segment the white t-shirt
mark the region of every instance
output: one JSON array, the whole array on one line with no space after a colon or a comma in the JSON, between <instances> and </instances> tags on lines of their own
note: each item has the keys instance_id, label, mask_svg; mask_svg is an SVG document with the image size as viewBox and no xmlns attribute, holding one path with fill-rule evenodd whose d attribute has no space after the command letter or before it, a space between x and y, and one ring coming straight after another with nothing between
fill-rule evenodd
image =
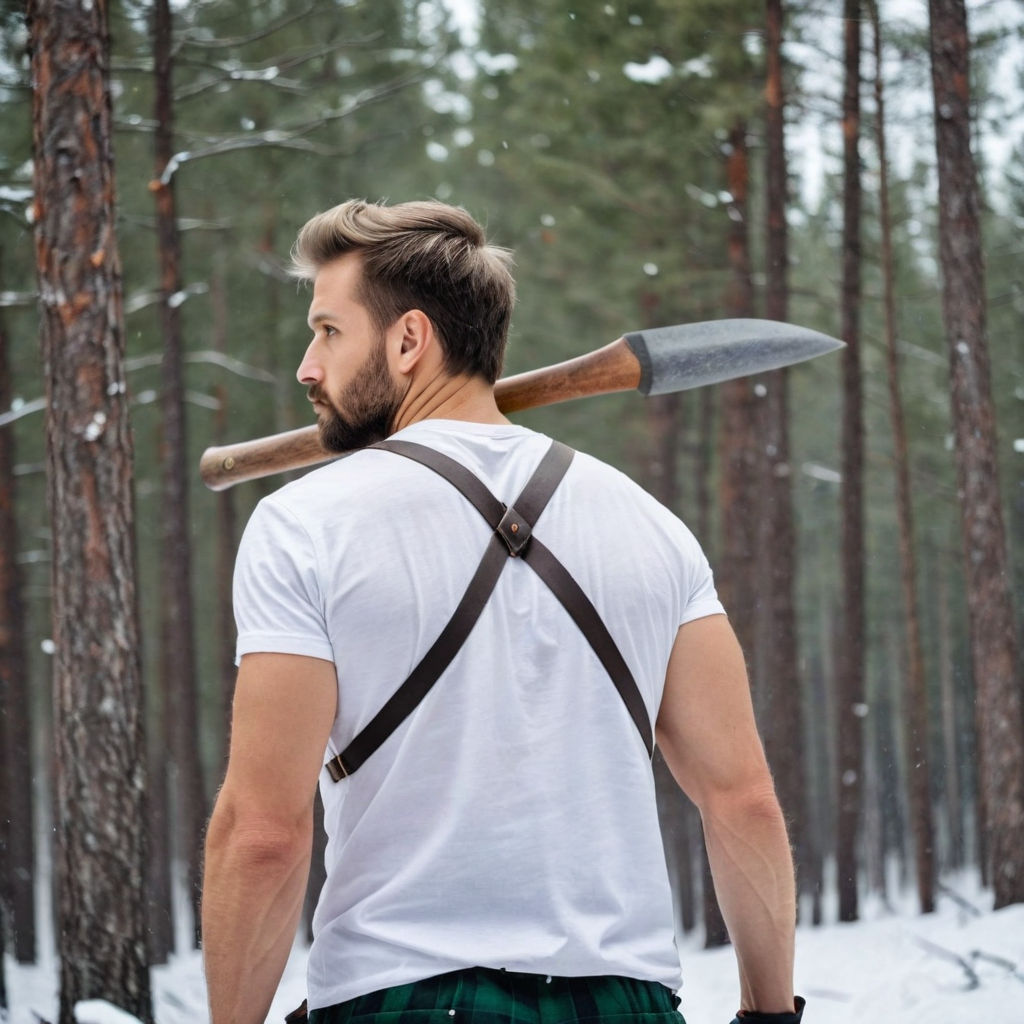
<instances>
[{"instance_id":1,"label":"white t-shirt","mask_svg":"<svg viewBox=\"0 0 1024 1024\"><path fill-rule=\"evenodd\" d=\"M465 645L417 709L353 776L335 784L324 770L321 779L327 834L327 880L317 907L308 967L311 1009L470 965L565 976L613 974L680 985L669 885L657 817L652 772L642 740L609 676L561 605L527 563L511 557ZM309 474L261 501L247 526L236 562L235 597L239 657L252 652L292 653L331 660L338 670L338 712L324 760L341 751L399 686L448 622L483 554L491 529L465 498L435 472L393 453L365 449ZM589 595L632 671L652 721L657 717L671 646L681 623L722 612L706 559L693 536L676 517L618 471L579 452L533 530ZM434 447L464 464L504 502L515 500L549 446L549 438L517 426L427 420L394 435Z\"/></svg>"}]
</instances>

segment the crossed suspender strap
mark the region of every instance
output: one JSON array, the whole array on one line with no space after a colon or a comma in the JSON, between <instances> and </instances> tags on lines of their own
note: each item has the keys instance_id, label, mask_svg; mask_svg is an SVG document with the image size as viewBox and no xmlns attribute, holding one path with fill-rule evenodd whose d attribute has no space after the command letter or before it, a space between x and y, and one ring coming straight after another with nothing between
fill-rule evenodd
<instances>
[{"instance_id":1,"label":"crossed suspender strap","mask_svg":"<svg viewBox=\"0 0 1024 1024\"><path fill-rule=\"evenodd\" d=\"M353 773L373 754L420 703L466 641L495 586L508 557L521 557L544 581L577 624L614 683L640 733L649 755L653 753L653 735L644 702L630 671L596 609L568 571L532 533L532 529L567 470L575 452L554 440L517 500L506 508L470 470L432 448L407 441L387 440L371 446L410 458L443 476L473 504L494 531L478 567L449 622L416 667L375 716L340 754L325 765L335 783Z\"/></svg>"}]
</instances>

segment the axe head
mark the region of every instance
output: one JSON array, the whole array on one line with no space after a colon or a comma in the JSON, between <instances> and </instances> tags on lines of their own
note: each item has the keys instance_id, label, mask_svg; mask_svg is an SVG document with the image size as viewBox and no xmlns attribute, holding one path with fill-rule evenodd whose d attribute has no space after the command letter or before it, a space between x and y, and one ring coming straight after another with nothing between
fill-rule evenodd
<instances>
[{"instance_id":1,"label":"axe head","mask_svg":"<svg viewBox=\"0 0 1024 1024\"><path fill-rule=\"evenodd\" d=\"M842 341L816 331L782 322L759 319L724 319L638 331L623 336L641 365L641 380L638 390L645 395L665 394L776 370L845 347Z\"/></svg>"}]
</instances>

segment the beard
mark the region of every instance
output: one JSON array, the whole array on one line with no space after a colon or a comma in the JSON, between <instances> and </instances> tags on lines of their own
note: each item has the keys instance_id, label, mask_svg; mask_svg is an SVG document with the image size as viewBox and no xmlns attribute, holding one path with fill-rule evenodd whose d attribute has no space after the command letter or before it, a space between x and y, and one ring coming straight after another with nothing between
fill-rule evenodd
<instances>
[{"instance_id":1,"label":"beard","mask_svg":"<svg viewBox=\"0 0 1024 1024\"><path fill-rule=\"evenodd\" d=\"M341 453L368 446L389 436L403 398L388 369L382 336L361 368L341 393L337 403L331 400L317 384L309 388L309 398L325 403L330 410L319 423L319 434L322 446L330 452Z\"/></svg>"}]
</instances>

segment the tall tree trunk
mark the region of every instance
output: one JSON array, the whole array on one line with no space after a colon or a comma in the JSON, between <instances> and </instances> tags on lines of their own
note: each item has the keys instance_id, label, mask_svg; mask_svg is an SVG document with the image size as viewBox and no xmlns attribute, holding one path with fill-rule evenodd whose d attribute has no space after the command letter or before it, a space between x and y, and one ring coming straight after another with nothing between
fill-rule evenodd
<instances>
[{"instance_id":1,"label":"tall tree trunk","mask_svg":"<svg viewBox=\"0 0 1024 1024\"><path fill-rule=\"evenodd\" d=\"M36 955L34 900L34 835L33 790L28 665L25 653L25 612L21 590L22 580L16 556L20 549L15 500L15 454L13 426L0 427L0 741L0 787L2 794L0 805L0 900L8 909L13 952L18 963L34 963ZM12 394L7 333L0 318L0 410L10 409ZM4 947L6 935L0 930L0 952Z\"/></svg>"},{"instance_id":2,"label":"tall tree trunk","mask_svg":"<svg viewBox=\"0 0 1024 1024\"><path fill-rule=\"evenodd\" d=\"M164 965L175 950L171 845L171 829L169 795L169 780L167 776L166 730L160 726L164 718L162 702L152 700L154 696L151 689L148 695L150 702L157 705L146 714L149 727L147 750L150 784L149 788L148 829L149 851L147 876L148 898L147 920L148 924L148 954L151 965Z\"/></svg>"},{"instance_id":3,"label":"tall tree trunk","mask_svg":"<svg viewBox=\"0 0 1024 1024\"><path fill-rule=\"evenodd\" d=\"M814 840L812 855L813 884L812 925L823 924L826 874L825 867L825 850L834 850L837 813L833 797L838 773L838 740L834 726L837 719L837 664L831 653L838 647L840 629L838 608L835 603L830 581L826 581L822 563L819 558L817 590L818 600L818 637L816 664L811 666L811 703L810 720L822 723L822 727L810 731L808 738L815 770L809 778L813 811L811 830Z\"/></svg>"},{"instance_id":4,"label":"tall tree trunk","mask_svg":"<svg viewBox=\"0 0 1024 1024\"><path fill-rule=\"evenodd\" d=\"M712 498L710 485L714 448L714 439L716 420L716 389L706 388L699 392L699 417L696 466L697 533L704 545L710 545L712 534ZM710 879L710 869L702 830L699 834L698 856L702 882L702 918L704 923L706 944L710 946L723 945L727 939L727 934ZM719 589L721 585L721 572L719 568L717 578Z\"/></svg>"},{"instance_id":5,"label":"tall tree trunk","mask_svg":"<svg viewBox=\"0 0 1024 1024\"><path fill-rule=\"evenodd\" d=\"M889 196L880 25L876 0L868 0L868 10L872 25L875 62L876 145L878 150L880 185L881 262L890 413L896 486L896 495L907 664L903 702L909 811L912 828L919 908L923 914L934 911L935 869L932 804L929 781L930 761L927 748L928 730L928 707L917 589L917 566L907 436L901 393L894 290L894 266Z\"/></svg>"},{"instance_id":6,"label":"tall tree trunk","mask_svg":"<svg viewBox=\"0 0 1024 1024\"><path fill-rule=\"evenodd\" d=\"M668 769L662 756L654 759L655 786L658 795L659 817L676 903L676 911L685 931L692 929L694 916L694 874L690 822L691 806ZM645 407L650 445L646 462L645 482L648 489L666 507L675 510L679 502L678 464L681 429L681 409L680 394L655 396ZM645 304L645 326L653 322L652 304Z\"/></svg>"},{"instance_id":7,"label":"tall tree trunk","mask_svg":"<svg viewBox=\"0 0 1024 1024\"><path fill-rule=\"evenodd\" d=\"M0 1011L3 1011L5 1019L7 1015L8 1003L6 984L5 961L3 954L5 948L6 928L6 915L5 906L2 899L0 899Z\"/></svg>"},{"instance_id":8,"label":"tall tree trunk","mask_svg":"<svg viewBox=\"0 0 1024 1024\"><path fill-rule=\"evenodd\" d=\"M216 494L217 514L217 614L219 643L217 661L220 667L221 687L221 732L223 739L223 757L226 762L230 735L231 712L236 674L235 661L235 627L232 598L233 569L237 537L237 514L234 488L229 488ZM219 258L211 279L210 295L212 318L212 348L219 353L226 353L228 346L228 302L223 258ZM222 381L213 391L219 405L214 420L214 444L222 445L228 442L229 406L228 389Z\"/></svg>"},{"instance_id":9,"label":"tall tree trunk","mask_svg":"<svg viewBox=\"0 0 1024 1024\"><path fill-rule=\"evenodd\" d=\"M168 751L176 797L172 804L177 814L178 855L184 863L193 911L194 936L198 946L202 842L206 808L199 749L199 721L191 585L191 552L189 540L189 477L184 394L183 353L179 297L181 290L181 243L177 223L173 174L162 179L173 154L173 108L171 38L171 14L168 0L155 0L153 24L155 83L155 176L152 187L156 204L157 234L161 290L161 327L164 353L162 403L163 459L163 533L161 553L161 672Z\"/></svg>"},{"instance_id":10,"label":"tall tree trunk","mask_svg":"<svg viewBox=\"0 0 1024 1024\"><path fill-rule=\"evenodd\" d=\"M757 505L758 432L759 402L751 379L738 379L721 385L722 405L719 438L720 465L719 502L722 519L718 588L749 665L755 660L756 628L756 596L751 581L755 578L758 512ZM749 172L745 123L739 122L730 131L725 171L729 198L728 258L731 272L725 308L731 317L752 316L753 298L747 214ZM728 937L705 870L705 921L707 946L723 944Z\"/></svg>"},{"instance_id":11,"label":"tall tree trunk","mask_svg":"<svg viewBox=\"0 0 1024 1024\"><path fill-rule=\"evenodd\" d=\"M801 891L805 890L811 874L808 844L805 751L795 605L795 547L790 461L788 371L779 370L760 379L767 393L762 403L763 432L762 481L763 504L758 555L763 564L758 645L762 653L763 671L756 684L764 693L767 712L763 720L766 753L776 779L779 798L789 825ZM767 0L766 7L766 265L765 316L783 322L788 316L787 166L785 148L783 63L782 57L783 17L782 0Z\"/></svg>"},{"instance_id":12,"label":"tall tree trunk","mask_svg":"<svg viewBox=\"0 0 1024 1024\"><path fill-rule=\"evenodd\" d=\"M883 795L885 782L881 768L887 756L892 758L892 751L886 751L880 717L875 713L865 724L865 747L869 754L865 757L864 774L865 808L863 824L865 864L864 875L868 891L872 891L881 899L884 906L889 907L887 876L887 833ZM877 691L888 686L887 672L880 679L870 681ZM876 692L871 694L872 708L882 707L882 693Z\"/></svg>"},{"instance_id":13,"label":"tall tree trunk","mask_svg":"<svg viewBox=\"0 0 1024 1024\"><path fill-rule=\"evenodd\" d=\"M991 872L996 908L1024 901L1024 711L1022 707L1022 682L999 484L995 424L991 390L977 176L970 144L969 73L969 40L964 0L929 0L930 41L938 165L940 254L943 282L942 310L950 352L952 404L959 500L964 548L972 662L975 679L980 771L990 844Z\"/></svg>"},{"instance_id":14,"label":"tall tree trunk","mask_svg":"<svg viewBox=\"0 0 1024 1024\"><path fill-rule=\"evenodd\" d=\"M884 752L880 766L882 812L885 825L887 859L891 862L895 856L899 871L899 888L905 888L910 878L910 861L909 852L911 824L908 817L907 798L910 783L904 778L903 767L908 761L905 739L906 731L902 726L904 717L899 700L894 698L895 687L887 683L882 700L872 695L869 700L874 727L881 740L880 750ZM885 630L882 647L884 670L888 679L905 660L902 634L895 630Z\"/></svg>"},{"instance_id":15,"label":"tall tree trunk","mask_svg":"<svg viewBox=\"0 0 1024 1024\"><path fill-rule=\"evenodd\" d=\"M860 123L860 0L844 0L845 80L843 102L844 173L842 287L841 303L842 337L847 346L843 353L842 468L841 507L843 615L837 684L839 763L838 779L837 860L840 921L858 920L857 859L863 803L863 759L864 655L865 632L863 586L864 525L863 520L863 422L860 353L861 241L860 233L861 193L859 145Z\"/></svg>"},{"instance_id":16,"label":"tall tree trunk","mask_svg":"<svg viewBox=\"0 0 1024 1024\"><path fill-rule=\"evenodd\" d=\"M695 445L694 475L696 479L694 500L696 507L696 533L706 551L713 550L713 518L711 480L713 464L716 411L716 388L701 388L698 393L698 420Z\"/></svg>"},{"instance_id":17,"label":"tall tree trunk","mask_svg":"<svg viewBox=\"0 0 1024 1024\"><path fill-rule=\"evenodd\" d=\"M944 759L945 803L947 825L949 834L948 869L961 869L966 862L966 845L961 793L957 703L953 661L953 647L951 639L952 621L949 604L949 583L946 571L939 569L936 599L938 604L938 645L941 712Z\"/></svg>"},{"instance_id":18,"label":"tall tree trunk","mask_svg":"<svg viewBox=\"0 0 1024 1024\"><path fill-rule=\"evenodd\" d=\"M719 437L720 470L719 503L722 518L718 581L723 600L748 662L752 660L755 645L756 594L749 581L755 579L758 509L759 401L753 383L748 377L724 383L721 387L722 404ZM727 185L730 196L729 213L728 253L731 277L725 304L728 316L749 317L753 312L753 290L750 263L747 203L749 169L745 137L745 123L731 129L726 169Z\"/></svg>"},{"instance_id":19,"label":"tall tree trunk","mask_svg":"<svg viewBox=\"0 0 1024 1024\"><path fill-rule=\"evenodd\" d=\"M132 495L132 451L125 380L121 272L116 240L107 3L77 4L30 0L28 10L33 91L34 215L47 412L45 417L49 508L51 518L55 709L58 721L55 740L57 945L60 961L60 1024L72 1024L77 1001L100 997L145 1020L153 1020L146 958L145 905L145 758Z\"/></svg>"}]
</instances>

